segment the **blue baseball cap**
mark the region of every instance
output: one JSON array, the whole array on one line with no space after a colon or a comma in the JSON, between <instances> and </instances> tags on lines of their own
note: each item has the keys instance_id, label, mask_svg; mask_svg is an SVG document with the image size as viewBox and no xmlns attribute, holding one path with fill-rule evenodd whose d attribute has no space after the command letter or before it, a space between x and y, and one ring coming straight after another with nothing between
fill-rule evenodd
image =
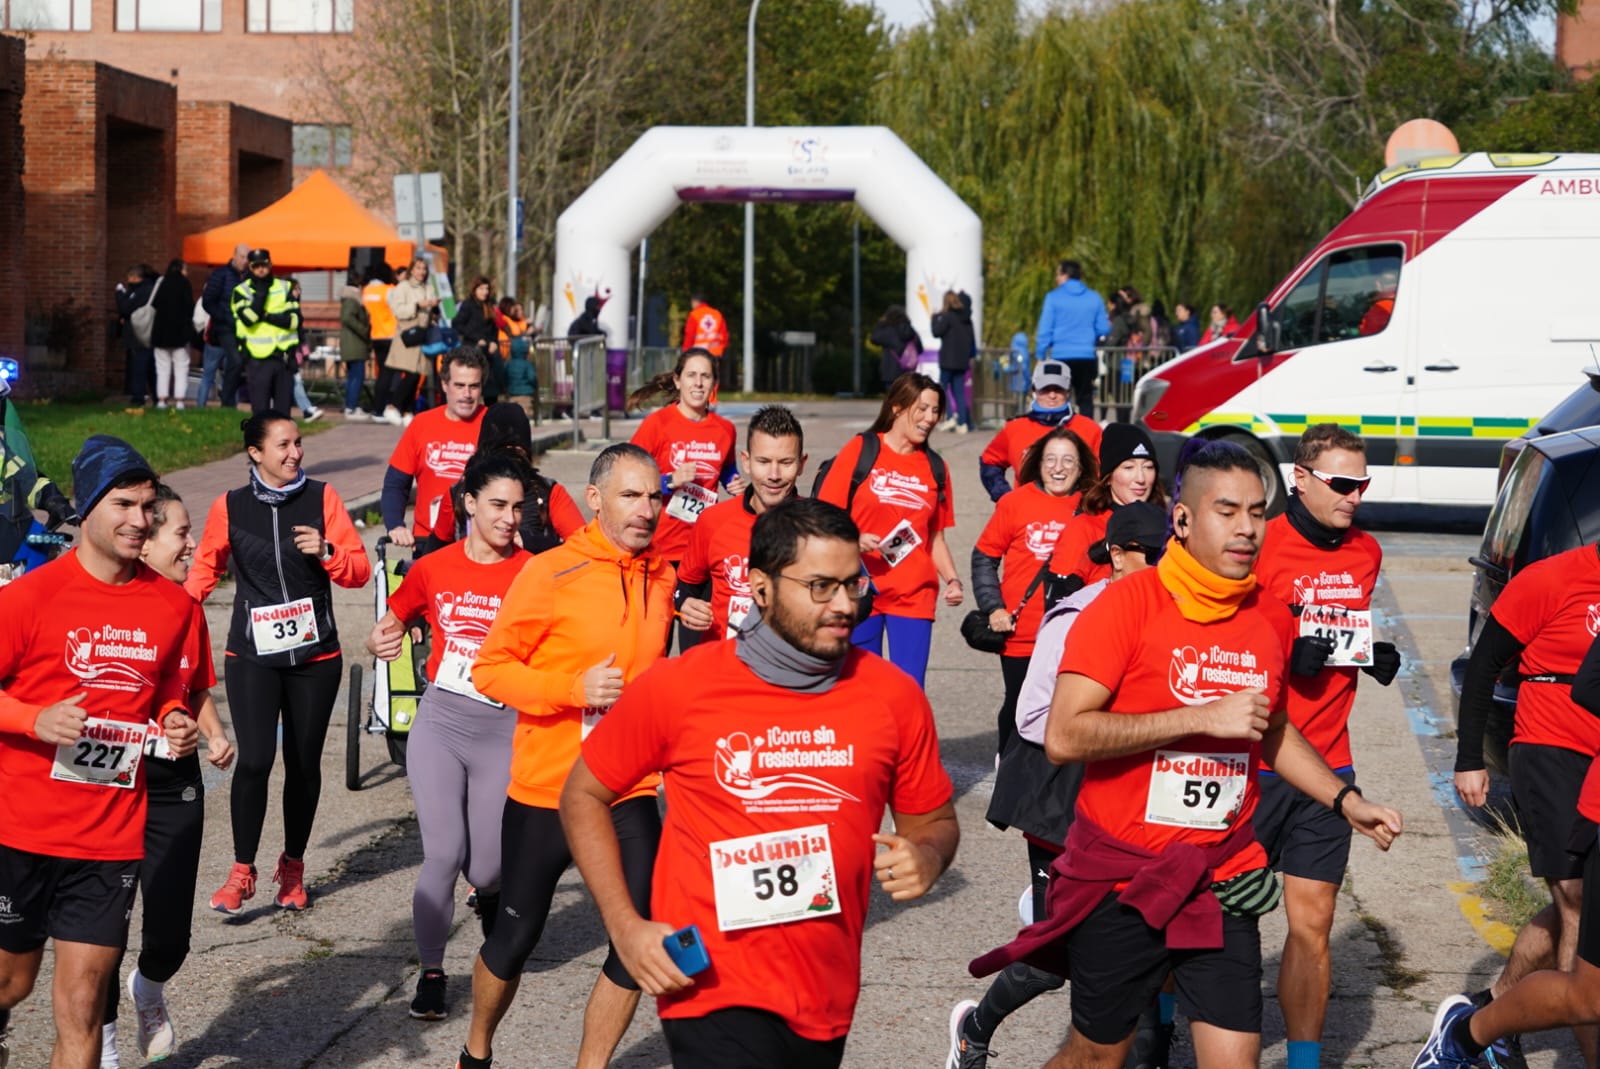
<instances>
[{"instance_id":1,"label":"blue baseball cap","mask_svg":"<svg viewBox=\"0 0 1600 1069\"><path fill-rule=\"evenodd\" d=\"M157 475L147 460L125 441L109 435L94 435L87 439L72 464L75 505L78 517L86 519L93 508L116 483L131 475L142 475L152 482L157 481Z\"/></svg>"}]
</instances>

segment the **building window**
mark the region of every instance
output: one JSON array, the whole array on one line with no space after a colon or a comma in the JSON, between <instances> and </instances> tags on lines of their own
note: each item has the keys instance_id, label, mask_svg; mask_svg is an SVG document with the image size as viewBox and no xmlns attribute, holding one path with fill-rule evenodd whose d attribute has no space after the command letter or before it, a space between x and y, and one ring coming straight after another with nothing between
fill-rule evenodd
<instances>
[{"instance_id":1,"label":"building window","mask_svg":"<svg viewBox=\"0 0 1600 1069\"><path fill-rule=\"evenodd\" d=\"M0 29L16 31L88 31L91 27L91 0L0 0Z\"/></svg>"},{"instance_id":2,"label":"building window","mask_svg":"<svg viewBox=\"0 0 1600 1069\"><path fill-rule=\"evenodd\" d=\"M348 33L353 31L353 12L354 0L247 0L247 31L259 33Z\"/></svg>"},{"instance_id":3,"label":"building window","mask_svg":"<svg viewBox=\"0 0 1600 1069\"><path fill-rule=\"evenodd\" d=\"M298 124L293 127L293 166L298 167L311 167L334 168L349 166L352 158L351 139L351 127L347 125Z\"/></svg>"},{"instance_id":4,"label":"building window","mask_svg":"<svg viewBox=\"0 0 1600 1069\"><path fill-rule=\"evenodd\" d=\"M123 32L220 32L222 27L222 0L116 0L116 31Z\"/></svg>"}]
</instances>

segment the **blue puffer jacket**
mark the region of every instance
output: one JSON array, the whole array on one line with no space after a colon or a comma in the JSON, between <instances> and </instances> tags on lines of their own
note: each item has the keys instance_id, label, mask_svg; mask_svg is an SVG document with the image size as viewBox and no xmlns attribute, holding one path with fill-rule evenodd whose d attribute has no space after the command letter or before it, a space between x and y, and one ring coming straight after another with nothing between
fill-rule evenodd
<instances>
[{"instance_id":1,"label":"blue puffer jacket","mask_svg":"<svg viewBox=\"0 0 1600 1069\"><path fill-rule=\"evenodd\" d=\"M1042 359L1048 354L1057 360L1087 360L1095 358L1095 342L1110 332L1110 324L1104 299L1080 280L1068 279L1045 296L1035 337L1035 357Z\"/></svg>"}]
</instances>

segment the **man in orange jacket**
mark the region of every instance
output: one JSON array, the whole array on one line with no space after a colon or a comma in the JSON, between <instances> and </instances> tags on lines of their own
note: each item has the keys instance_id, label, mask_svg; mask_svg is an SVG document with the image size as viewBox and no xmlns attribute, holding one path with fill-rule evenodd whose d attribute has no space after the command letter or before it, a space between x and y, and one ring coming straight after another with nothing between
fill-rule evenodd
<instances>
[{"instance_id":1,"label":"man in orange jacket","mask_svg":"<svg viewBox=\"0 0 1600 1069\"><path fill-rule=\"evenodd\" d=\"M713 386L710 402L714 407L717 400L717 384L720 380L720 362L726 350L729 338L726 322L722 313L707 303L704 293L694 293L690 299L690 311L686 321L682 348L686 351L695 348L704 348L716 358L717 374Z\"/></svg>"},{"instance_id":2,"label":"man in orange jacket","mask_svg":"<svg viewBox=\"0 0 1600 1069\"><path fill-rule=\"evenodd\" d=\"M457 1069L486 1069L491 1064L493 1035L516 993L524 965L541 937L558 881L572 861L558 814L559 796L582 740L632 681L662 655L673 613L674 571L668 563L645 556L662 511L661 475L652 457L639 447L625 442L603 450L591 468L585 499L596 518L560 546L532 559L514 581L475 661L471 679L482 695L502 703L518 717L511 752L511 782L503 819L504 856L499 900L484 909L485 941L474 968L472 1020ZM640 990L612 951L588 1000L578 1069L606 1067L634 1014ZM660 824L655 794L660 777L651 773L622 795L612 809L630 890L639 909L647 911Z\"/></svg>"}]
</instances>

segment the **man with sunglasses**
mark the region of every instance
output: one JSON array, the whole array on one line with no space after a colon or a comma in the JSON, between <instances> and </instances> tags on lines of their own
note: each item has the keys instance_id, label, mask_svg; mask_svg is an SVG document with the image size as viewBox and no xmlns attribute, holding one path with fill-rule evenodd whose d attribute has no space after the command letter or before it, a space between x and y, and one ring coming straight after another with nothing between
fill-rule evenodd
<instances>
[{"instance_id":1,"label":"man with sunglasses","mask_svg":"<svg viewBox=\"0 0 1600 1069\"><path fill-rule=\"evenodd\" d=\"M630 685L587 740L563 790L560 809L568 841L623 963L645 991L655 996L673 1063L679 1069L829 1069L840 1066L859 991L861 950L871 880L898 903L923 896L952 861L959 837L950 781L941 764L931 708L920 687L900 670L849 642L866 581L860 572L859 531L843 508L798 496L766 509L753 523L749 584L756 611L733 639L703 643L678 658L661 662ZM658 769L665 774L667 809L648 916L630 900L608 809L629 785ZM704 951L710 966L702 972L663 945L669 938L674 951ZM885 807L893 815L894 833L878 833Z\"/></svg>"},{"instance_id":2,"label":"man with sunglasses","mask_svg":"<svg viewBox=\"0 0 1600 1069\"><path fill-rule=\"evenodd\" d=\"M1297 636L1292 647L1287 705L1290 720L1346 785L1355 782L1348 730L1359 670L1389 686L1401 659L1393 643L1373 641L1371 599L1383 556L1377 541L1353 525L1362 496L1369 484L1363 439L1334 423L1309 426L1299 441L1294 458L1293 489L1285 513L1269 522L1256 570L1258 581L1295 613ZM1277 988L1288 1040L1288 1069L1317 1069L1331 974L1329 941L1338 889L1343 880L1351 843L1351 825L1265 768L1257 775L1260 800L1255 817L1256 834L1283 880L1288 930Z\"/></svg>"}]
</instances>

